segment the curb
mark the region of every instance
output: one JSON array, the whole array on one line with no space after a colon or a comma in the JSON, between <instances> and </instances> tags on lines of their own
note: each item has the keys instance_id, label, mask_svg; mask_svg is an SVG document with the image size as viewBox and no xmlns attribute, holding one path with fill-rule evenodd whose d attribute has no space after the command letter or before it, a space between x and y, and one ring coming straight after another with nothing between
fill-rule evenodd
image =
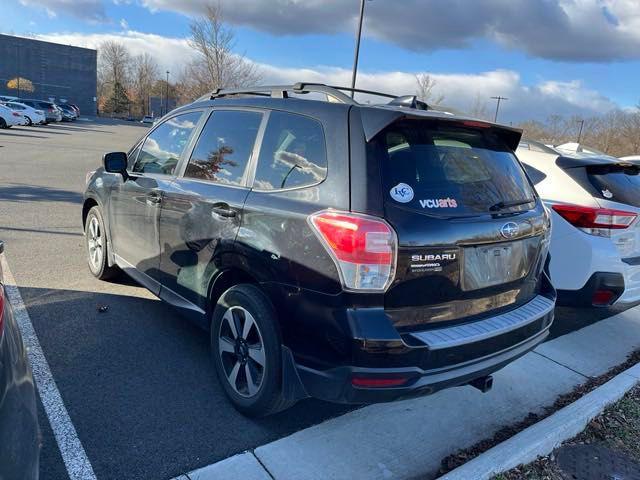
<instances>
[{"instance_id":1,"label":"curb","mask_svg":"<svg viewBox=\"0 0 640 480\"><path fill-rule=\"evenodd\" d=\"M533 425L461 466L442 476L437 480L466 480L471 478L479 480L488 480L498 474L512 469L520 465L527 464L542 456L548 455L563 442L574 437L586 428L588 423L608 406L623 397L626 393L640 382L640 362L589 393L543 420Z\"/></svg>"}]
</instances>

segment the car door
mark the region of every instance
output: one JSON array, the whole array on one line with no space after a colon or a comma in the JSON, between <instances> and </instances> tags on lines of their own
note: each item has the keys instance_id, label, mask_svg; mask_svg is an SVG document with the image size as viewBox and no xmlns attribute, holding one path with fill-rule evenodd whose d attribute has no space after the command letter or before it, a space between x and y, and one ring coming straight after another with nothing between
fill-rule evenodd
<instances>
[{"instance_id":1,"label":"car door","mask_svg":"<svg viewBox=\"0 0 640 480\"><path fill-rule=\"evenodd\" d=\"M159 230L160 207L163 199L163 194L173 179L177 167L203 112L199 110L175 115L157 126L134 151L137 155L131 159L128 178L114 187L111 193L109 209L109 215L111 238L116 261L123 269L155 294L159 294L158 271L160 263Z\"/></svg>"},{"instance_id":2,"label":"car door","mask_svg":"<svg viewBox=\"0 0 640 480\"><path fill-rule=\"evenodd\" d=\"M234 249L234 243L241 221L242 209L249 190L247 186L247 168L255 154L257 139L261 130L265 113L256 110L226 108L214 110L207 120L181 173L165 192L160 222L160 234L162 299L200 315L204 312L207 300L209 281L227 260Z\"/></svg>"}]
</instances>

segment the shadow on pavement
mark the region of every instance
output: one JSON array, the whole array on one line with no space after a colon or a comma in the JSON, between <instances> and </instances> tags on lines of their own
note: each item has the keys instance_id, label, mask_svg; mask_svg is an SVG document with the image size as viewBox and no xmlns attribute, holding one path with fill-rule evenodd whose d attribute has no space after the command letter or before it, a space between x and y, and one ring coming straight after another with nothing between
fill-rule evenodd
<instances>
[{"instance_id":1,"label":"shadow on pavement","mask_svg":"<svg viewBox=\"0 0 640 480\"><path fill-rule=\"evenodd\" d=\"M249 419L236 412L227 400L210 366L208 333L194 326L160 301L132 296L78 291L20 287L21 293L68 411L98 479L170 478L264 444L348 411L352 408L307 399L286 412L264 419ZM54 479L43 469L41 480ZM99 308L107 306L106 312L100 313Z\"/></svg>"},{"instance_id":2,"label":"shadow on pavement","mask_svg":"<svg viewBox=\"0 0 640 480\"><path fill-rule=\"evenodd\" d=\"M82 203L83 195L77 192L52 188L43 186L23 184L9 184L0 186L0 201L18 202L45 201L54 201L74 203Z\"/></svg>"}]
</instances>

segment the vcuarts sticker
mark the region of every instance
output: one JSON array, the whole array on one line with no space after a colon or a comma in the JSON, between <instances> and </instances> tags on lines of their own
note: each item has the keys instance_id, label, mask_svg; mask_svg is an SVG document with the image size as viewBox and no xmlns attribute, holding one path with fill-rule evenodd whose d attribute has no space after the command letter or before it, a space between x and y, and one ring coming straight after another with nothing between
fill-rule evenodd
<instances>
[{"instance_id":1,"label":"vcuarts sticker","mask_svg":"<svg viewBox=\"0 0 640 480\"><path fill-rule=\"evenodd\" d=\"M422 208L427 208L431 209L436 208L457 208L458 204L456 200L448 197L447 198L437 199L432 199L420 200L419 202Z\"/></svg>"},{"instance_id":2,"label":"vcuarts sticker","mask_svg":"<svg viewBox=\"0 0 640 480\"><path fill-rule=\"evenodd\" d=\"M393 199L398 202L403 203L407 203L413 200L414 196L414 192L411 186L407 184L403 183L399 183L390 190L390 194Z\"/></svg>"}]
</instances>

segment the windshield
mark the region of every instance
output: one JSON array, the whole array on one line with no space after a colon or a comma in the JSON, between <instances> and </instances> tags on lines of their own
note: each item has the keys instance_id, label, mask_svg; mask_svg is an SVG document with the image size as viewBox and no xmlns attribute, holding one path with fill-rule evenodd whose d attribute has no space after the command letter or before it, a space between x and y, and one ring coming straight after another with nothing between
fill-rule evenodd
<instances>
[{"instance_id":1,"label":"windshield","mask_svg":"<svg viewBox=\"0 0 640 480\"><path fill-rule=\"evenodd\" d=\"M531 208L534 194L521 166L511 150L488 129L474 129L442 122L408 120L391 125L374 139L373 144L376 154L382 157L386 201L396 203L425 213L446 216L457 216L481 213L525 210Z\"/></svg>"}]
</instances>

